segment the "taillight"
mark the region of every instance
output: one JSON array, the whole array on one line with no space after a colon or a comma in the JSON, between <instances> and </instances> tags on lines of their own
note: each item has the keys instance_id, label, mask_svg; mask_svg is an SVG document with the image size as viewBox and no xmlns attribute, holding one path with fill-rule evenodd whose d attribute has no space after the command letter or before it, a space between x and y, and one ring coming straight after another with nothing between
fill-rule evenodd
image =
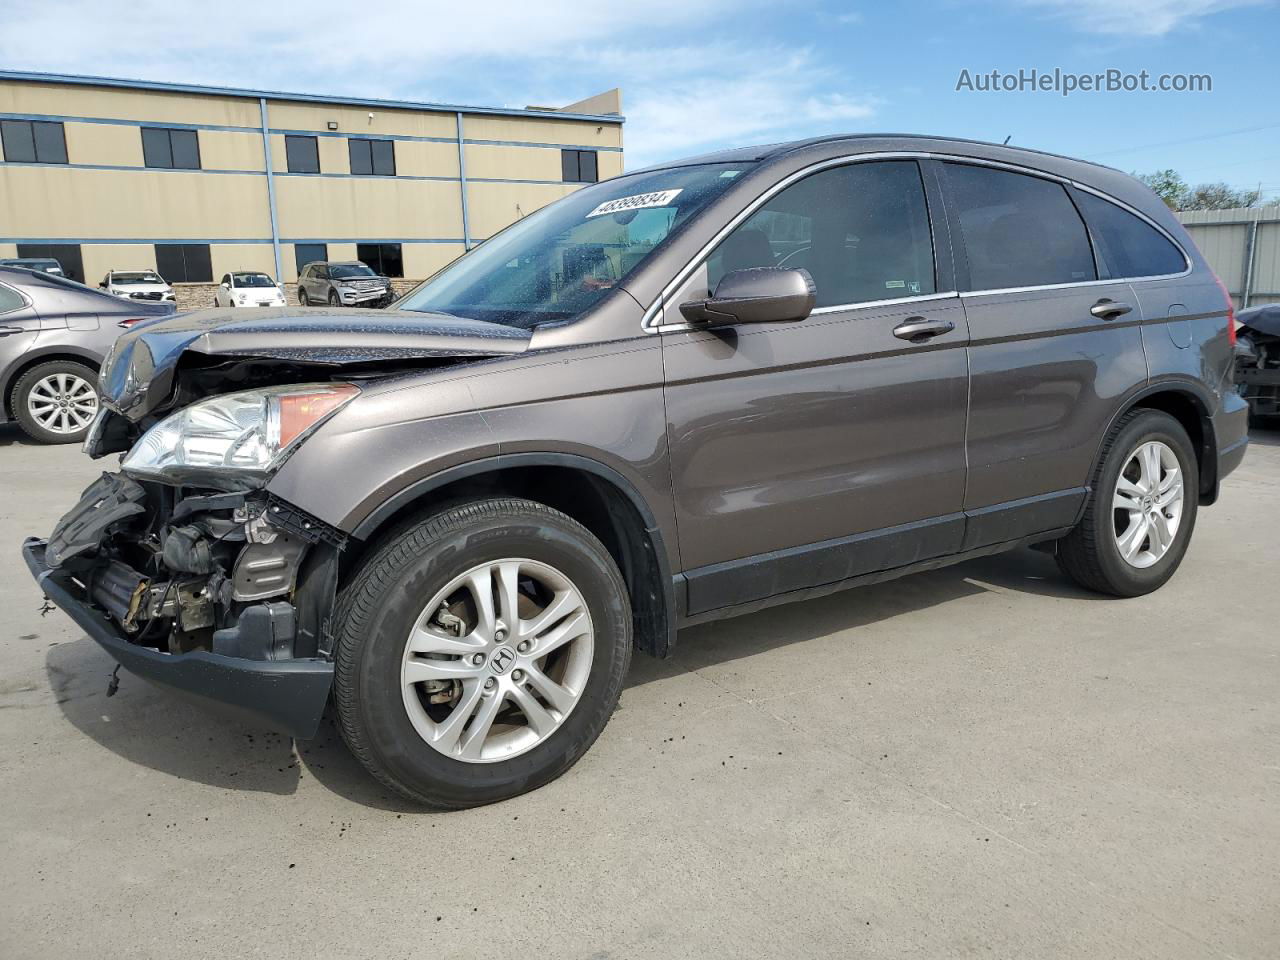
<instances>
[{"instance_id":1,"label":"taillight","mask_svg":"<svg viewBox=\"0 0 1280 960\"><path fill-rule=\"evenodd\" d=\"M137 317L133 318L127 318L122 320L117 323L117 326L123 329L130 329L132 326L149 318L145 317Z\"/></svg>"},{"instance_id":2,"label":"taillight","mask_svg":"<svg viewBox=\"0 0 1280 960\"><path fill-rule=\"evenodd\" d=\"M1227 326L1227 332L1229 344L1234 347L1237 338L1235 313L1234 304L1230 295L1227 289L1221 280L1214 274L1214 280L1222 294L1226 304Z\"/></svg>"}]
</instances>

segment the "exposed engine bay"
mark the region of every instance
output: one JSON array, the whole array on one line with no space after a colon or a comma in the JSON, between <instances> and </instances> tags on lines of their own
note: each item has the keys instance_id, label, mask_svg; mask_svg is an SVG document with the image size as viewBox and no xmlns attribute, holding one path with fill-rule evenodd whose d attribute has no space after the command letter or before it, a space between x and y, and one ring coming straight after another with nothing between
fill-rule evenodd
<instances>
[{"instance_id":1,"label":"exposed engine bay","mask_svg":"<svg viewBox=\"0 0 1280 960\"><path fill-rule=\"evenodd\" d=\"M1272 304L1239 312L1237 316L1239 327L1236 344L1236 380L1242 396L1248 401L1251 414L1256 417L1280 416L1280 304Z\"/></svg>"},{"instance_id":2,"label":"exposed engine bay","mask_svg":"<svg viewBox=\"0 0 1280 960\"><path fill-rule=\"evenodd\" d=\"M45 551L46 563L74 574L95 606L106 612L131 643L177 654L198 650L253 660L281 660L326 655L325 622L332 605L337 576L337 558L346 538L339 532L260 492L209 491L140 482L122 474L106 473L86 489L79 503L55 527Z\"/></svg>"}]
</instances>

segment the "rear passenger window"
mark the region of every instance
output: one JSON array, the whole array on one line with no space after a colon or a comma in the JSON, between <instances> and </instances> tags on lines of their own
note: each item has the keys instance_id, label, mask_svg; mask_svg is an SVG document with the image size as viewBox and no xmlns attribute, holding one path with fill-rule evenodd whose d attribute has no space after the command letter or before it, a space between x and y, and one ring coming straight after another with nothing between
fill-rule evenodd
<instances>
[{"instance_id":1,"label":"rear passenger window","mask_svg":"<svg viewBox=\"0 0 1280 960\"><path fill-rule=\"evenodd\" d=\"M707 262L710 292L726 273L747 268L770 266L806 269L816 282L816 307L843 305L935 293L934 260L926 201L918 165L912 160L856 163L815 173L780 192L726 237Z\"/></svg>"},{"instance_id":2,"label":"rear passenger window","mask_svg":"<svg viewBox=\"0 0 1280 960\"><path fill-rule=\"evenodd\" d=\"M989 290L1091 281L1098 279L1086 228L1064 187L1053 181L992 168L959 164L945 164L951 199L959 218L968 264L971 290Z\"/></svg>"},{"instance_id":3,"label":"rear passenger window","mask_svg":"<svg viewBox=\"0 0 1280 960\"><path fill-rule=\"evenodd\" d=\"M1144 221L1107 200L1083 191L1076 191L1076 198L1093 234L1102 268L1107 278L1137 278L1181 273L1188 267L1182 253L1170 240Z\"/></svg>"},{"instance_id":4,"label":"rear passenger window","mask_svg":"<svg viewBox=\"0 0 1280 960\"><path fill-rule=\"evenodd\" d=\"M0 313L5 313L10 312L24 306L25 302L23 298L14 290L0 284Z\"/></svg>"}]
</instances>

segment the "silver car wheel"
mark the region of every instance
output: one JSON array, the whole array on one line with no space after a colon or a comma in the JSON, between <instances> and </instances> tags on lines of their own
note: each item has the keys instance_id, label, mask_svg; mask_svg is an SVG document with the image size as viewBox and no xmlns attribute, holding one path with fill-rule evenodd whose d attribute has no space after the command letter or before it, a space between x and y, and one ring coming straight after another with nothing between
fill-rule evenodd
<instances>
[{"instance_id":1,"label":"silver car wheel","mask_svg":"<svg viewBox=\"0 0 1280 960\"><path fill-rule=\"evenodd\" d=\"M76 433L88 427L97 412L99 403L97 391L88 381L72 373L54 373L36 382L29 392L26 403L31 417L40 427L53 433L63 435Z\"/></svg>"},{"instance_id":2,"label":"silver car wheel","mask_svg":"<svg viewBox=\"0 0 1280 960\"><path fill-rule=\"evenodd\" d=\"M1184 500L1184 481L1177 456L1171 447L1160 441L1146 441L1131 452L1119 474L1113 497L1114 532L1121 557L1135 568L1147 568L1158 562L1168 551L1175 541L1181 522Z\"/></svg>"},{"instance_id":3,"label":"silver car wheel","mask_svg":"<svg viewBox=\"0 0 1280 960\"><path fill-rule=\"evenodd\" d=\"M533 749L557 730L581 699L589 678L594 651L594 636L589 610L578 588L564 574L549 565L526 559L509 558L480 564L457 577L435 595L420 614L405 644L401 669L403 703L416 732L435 750L456 760L481 763L506 760Z\"/></svg>"}]
</instances>

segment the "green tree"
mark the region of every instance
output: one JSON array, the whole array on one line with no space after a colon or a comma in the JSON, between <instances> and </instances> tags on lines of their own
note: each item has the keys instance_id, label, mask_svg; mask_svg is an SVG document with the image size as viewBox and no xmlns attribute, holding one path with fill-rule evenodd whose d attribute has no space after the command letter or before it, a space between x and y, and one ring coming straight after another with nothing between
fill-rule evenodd
<instances>
[{"instance_id":1,"label":"green tree","mask_svg":"<svg viewBox=\"0 0 1280 960\"><path fill-rule=\"evenodd\" d=\"M1244 190L1236 189L1223 182L1201 184L1192 189L1179 209L1188 210L1214 210L1253 207L1259 203L1260 193L1259 189Z\"/></svg>"},{"instance_id":2,"label":"green tree","mask_svg":"<svg viewBox=\"0 0 1280 960\"><path fill-rule=\"evenodd\" d=\"M1170 168L1161 170L1148 174L1133 174L1154 192L1173 210L1184 209L1183 205L1192 190L1176 170Z\"/></svg>"}]
</instances>

